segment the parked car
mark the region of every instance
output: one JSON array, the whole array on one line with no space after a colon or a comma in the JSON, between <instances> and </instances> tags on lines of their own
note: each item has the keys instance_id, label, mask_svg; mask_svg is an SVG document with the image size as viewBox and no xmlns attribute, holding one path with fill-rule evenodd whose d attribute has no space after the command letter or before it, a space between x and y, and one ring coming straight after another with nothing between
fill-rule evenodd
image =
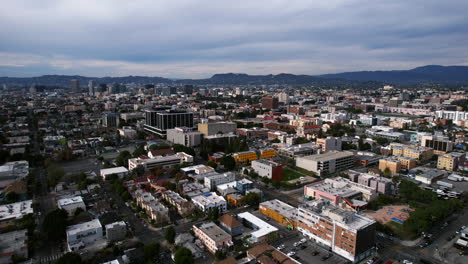
<instances>
[{"instance_id":1,"label":"parked car","mask_svg":"<svg viewBox=\"0 0 468 264\"><path fill-rule=\"evenodd\" d=\"M289 253L288 251L287 256L291 257L295 255L297 253L293 251L290 252Z\"/></svg>"},{"instance_id":2,"label":"parked car","mask_svg":"<svg viewBox=\"0 0 468 264\"><path fill-rule=\"evenodd\" d=\"M314 256L318 255L321 253L318 251L313 251L312 254Z\"/></svg>"},{"instance_id":3,"label":"parked car","mask_svg":"<svg viewBox=\"0 0 468 264\"><path fill-rule=\"evenodd\" d=\"M321 260L326 260L330 258L331 256L332 258L332 254L331 253L327 253L329 254L322 256Z\"/></svg>"},{"instance_id":4,"label":"parked car","mask_svg":"<svg viewBox=\"0 0 468 264\"><path fill-rule=\"evenodd\" d=\"M279 250L281 250L285 248L285 245L283 244L279 246L276 248Z\"/></svg>"}]
</instances>

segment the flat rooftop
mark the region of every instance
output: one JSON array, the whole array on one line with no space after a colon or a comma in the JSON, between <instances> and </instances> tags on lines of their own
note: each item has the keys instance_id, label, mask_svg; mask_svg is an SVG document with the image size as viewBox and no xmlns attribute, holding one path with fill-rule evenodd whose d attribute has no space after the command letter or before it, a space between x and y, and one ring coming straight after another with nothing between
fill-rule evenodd
<instances>
[{"instance_id":1,"label":"flat rooftop","mask_svg":"<svg viewBox=\"0 0 468 264\"><path fill-rule=\"evenodd\" d=\"M103 169L100 170L100 173L103 175L115 174L122 173L127 173L128 171L128 169L122 166L123 167L118 167Z\"/></svg>"},{"instance_id":2,"label":"flat rooftop","mask_svg":"<svg viewBox=\"0 0 468 264\"><path fill-rule=\"evenodd\" d=\"M301 157L301 159L306 159L321 162L337 159L349 157L351 157L355 155L351 152L347 151L331 151L322 154L318 154L307 156Z\"/></svg>"},{"instance_id":3,"label":"flat rooftop","mask_svg":"<svg viewBox=\"0 0 468 264\"><path fill-rule=\"evenodd\" d=\"M294 207L277 199L273 199L275 200L271 200L260 203L259 208L265 207L270 209L276 212L280 213L280 214L289 218L294 218L297 214L297 208Z\"/></svg>"},{"instance_id":4,"label":"flat rooftop","mask_svg":"<svg viewBox=\"0 0 468 264\"><path fill-rule=\"evenodd\" d=\"M231 236L221 228L214 223L212 222L201 224L198 228L210 238L215 241L221 241L229 239L233 238Z\"/></svg>"},{"instance_id":5,"label":"flat rooftop","mask_svg":"<svg viewBox=\"0 0 468 264\"><path fill-rule=\"evenodd\" d=\"M98 219L94 219L94 220L87 222L86 222L79 224L68 226L66 231L67 235L67 237L70 236L72 236L85 231L87 230L101 228L103 227Z\"/></svg>"},{"instance_id":6,"label":"flat rooftop","mask_svg":"<svg viewBox=\"0 0 468 264\"><path fill-rule=\"evenodd\" d=\"M76 197L68 198L59 199L57 203L60 207L78 203L83 203L83 200L81 196L74 196Z\"/></svg>"},{"instance_id":7,"label":"flat rooftop","mask_svg":"<svg viewBox=\"0 0 468 264\"><path fill-rule=\"evenodd\" d=\"M269 234L269 233L278 231L279 230L275 227L267 223L259 218L248 212L244 212L237 215L238 217L239 218L248 222L255 226L258 229L251 233L251 235L256 237L259 238Z\"/></svg>"},{"instance_id":8,"label":"flat rooftop","mask_svg":"<svg viewBox=\"0 0 468 264\"><path fill-rule=\"evenodd\" d=\"M0 205L0 222L3 221L10 219L19 219L28 214L32 214L33 212L32 204L32 200L29 200L25 201L2 205Z\"/></svg>"}]
</instances>

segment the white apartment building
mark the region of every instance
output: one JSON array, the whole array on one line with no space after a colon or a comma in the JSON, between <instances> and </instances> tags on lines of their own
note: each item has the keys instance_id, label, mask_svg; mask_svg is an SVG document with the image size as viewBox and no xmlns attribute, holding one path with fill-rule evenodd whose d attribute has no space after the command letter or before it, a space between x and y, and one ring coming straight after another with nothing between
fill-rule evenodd
<instances>
[{"instance_id":1,"label":"white apartment building","mask_svg":"<svg viewBox=\"0 0 468 264\"><path fill-rule=\"evenodd\" d=\"M451 120L455 123L459 121L464 121L468 120L468 112L458 111L446 111L442 110L440 111L436 111L435 114L436 118L441 119L447 119Z\"/></svg>"},{"instance_id":2,"label":"white apartment building","mask_svg":"<svg viewBox=\"0 0 468 264\"><path fill-rule=\"evenodd\" d=\"M68 226L66 232L67 239L68 251L75 251L99 240L103 239L102 225L98 219L94 219L94 220L76 225Z\"/></svg>"},{"instance_id":3,"label":"white apartment building","mask_svg":"<svg viewBox=\"0 0 468 264\"><path fill-rule=\"evenodd\" d=\"M211 190L214 190L216 187L218 185L234 181L235 180L235 176L234 173L230 172L228 172L221 174L217 173L208 175L204 177L204 185Z\"/></svg>"},{"instance_id":4,"label":"white apartment building","mask_svg":"<svg viewBox=\"0 0 468 264\"><path fill-rule=\"evenodd\" d=\"M192 200L193 204L201 210L201 211L206 212L213 208L217 207L218 208L220 213L226 212L227 208L227 203L224 197L218 195L214 192L210 192L212 193L203 194L192 198Z\"/></svg>"},{"instance_id":5,"label":"white apartment building","mask_svg":"<svg viewBox=\"0 0 468 264\"><path fill-rule=\"evenodd\" d=\"M100 175L103 179L104 180L111 175L116 175L121 179L128 175L128 169L124 167L116 167L112 168L102 169L100 171Z\"/></svg>"},{"instance_id":6,"label":"white apartment building","mask_svg":"<svg viewBox=\"0 0 468 264\"><path fill-rule=\"evenodd\" d=\"M75 196L75 197L59 199L57 202L58 206L58 208L63 209L68 212L68 216L73 216L75 212L78 208L80 208L84 211L86 211L86 206L81 196Z\"/></svg>"}]
</instances>

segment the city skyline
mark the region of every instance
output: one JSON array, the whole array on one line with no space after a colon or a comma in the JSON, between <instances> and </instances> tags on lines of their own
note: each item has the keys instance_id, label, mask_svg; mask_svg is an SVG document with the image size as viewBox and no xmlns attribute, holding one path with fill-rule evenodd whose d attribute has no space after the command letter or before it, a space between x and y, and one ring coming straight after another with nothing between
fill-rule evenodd
<instances>
[{"instance_id":1,"label":"city skyline","mask_svg":"<svg viewBox=\"0 0 468 264\"><path fill-rule=\"evenodd\" d=\"M202 5L189 1L178 1L174 3L155 1L98 1L41 1L40 5L30 1L17 1L4 4L0 18L2 25L0 51L0 76L27 77L48 74L75 74L98 77L136 75L159 76L169 78L207 78L213 74L229 72L255 74L271 74L286 73L316 75L330 73L364 70L402 70L430 64L447 65L468 65L467 35L468 25L464 11L468 8L468 2L452 0L443 2L435 1L391 1L329 1L325 3L318 1L261 1L236 3L206 2Z\"/></svg>"}]
</instances>

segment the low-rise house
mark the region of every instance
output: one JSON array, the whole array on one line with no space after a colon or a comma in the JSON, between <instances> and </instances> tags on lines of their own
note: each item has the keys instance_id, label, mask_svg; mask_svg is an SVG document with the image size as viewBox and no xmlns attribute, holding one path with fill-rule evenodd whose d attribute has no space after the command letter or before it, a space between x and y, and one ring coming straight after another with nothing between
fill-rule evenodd
<instances>
[{"instance_id":1,"label":"low-rise house","mask_svg":"<svg viewBox=\"0 0 468 264\"><path fill-rule=\"evenodd\" d=\"M219 223L221 227L222 228L231 235L235 236L239 235L243 233L244 229L241 223L234 217L228 214L224 214L218 218Z\"/></svg>"}]
</instances>

